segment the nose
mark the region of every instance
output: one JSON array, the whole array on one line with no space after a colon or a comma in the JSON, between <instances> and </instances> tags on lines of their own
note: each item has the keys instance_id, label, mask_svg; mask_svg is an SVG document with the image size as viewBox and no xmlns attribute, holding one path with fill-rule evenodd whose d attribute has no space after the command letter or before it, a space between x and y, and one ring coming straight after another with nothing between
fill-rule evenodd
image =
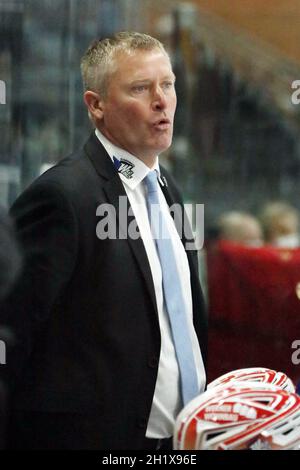
<instances>
[{"instance_id":1,"label":"nose","mask_svg":"<svg viewBox=\"0 0 300 470\"><path fill-rule=\"evenodd\" d=\"M161 111L165 109L167 105L166 97L162 89L158 86L154 89L153 93L152 104L153 109L157 111Z\"/></svg>"}]
</instances>

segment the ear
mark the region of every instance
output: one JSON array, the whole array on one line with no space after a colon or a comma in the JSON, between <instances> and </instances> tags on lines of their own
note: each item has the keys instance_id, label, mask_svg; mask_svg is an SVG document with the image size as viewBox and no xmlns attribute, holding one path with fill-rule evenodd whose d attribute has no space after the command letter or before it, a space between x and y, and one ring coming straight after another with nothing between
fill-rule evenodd
<instances>
[{"instance_id":1,"label":"ear","mask_svg":"<svg viewBox=\"0 0 300 470\"><path fill-rule=\"evenodd\" d=\"M96 120L102 120L103 116L104 107L103 104L103 100L101 100L100 95L95 92L88 90L83 94L84 101L87 107L90 114L96 122Z\"/></svg>"}]
</instances>

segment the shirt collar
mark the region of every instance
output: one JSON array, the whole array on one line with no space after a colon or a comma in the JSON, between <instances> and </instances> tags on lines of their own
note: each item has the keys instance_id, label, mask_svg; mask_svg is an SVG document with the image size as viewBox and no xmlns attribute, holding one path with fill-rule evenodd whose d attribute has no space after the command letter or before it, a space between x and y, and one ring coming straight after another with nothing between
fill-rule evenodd
<instances>
[{"instance_id":1,"label":"shirt collar","mask_svg":"<svg viewBox=\"0 0 300 470\"><path fill-rule=\"evenodd\" d=\"M157 157L154 165L152 169L151 169L146 165L138 158L131 154L125 150L118 147L111 142L96 128L95 133L97 137L102 144L109 155L119 174L120 179L129 187L134 190L137 186L146 176L151 170L156 170L161 184L163 184L160 177L160 171L158 157Z\"/></svg>"}]
</instances>

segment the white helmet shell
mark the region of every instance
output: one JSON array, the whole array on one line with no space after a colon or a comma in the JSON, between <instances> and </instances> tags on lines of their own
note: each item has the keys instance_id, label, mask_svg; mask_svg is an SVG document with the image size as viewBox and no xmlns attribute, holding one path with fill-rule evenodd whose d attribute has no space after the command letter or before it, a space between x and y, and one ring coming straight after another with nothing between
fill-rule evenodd
<instances>
[{"instance_id":1,"label":"white helmet shell","mask_svg":"<svg viewBox=\"0 0 300 470\"><path fill-rule=\"evenodd\" d=\"M289 392L294 393L295 391L295 387L292 381L285 373L276 371L271 369L259 367L255 367L251 368L245 368L232 371L225 374L219 377L208 385L207 389L222 385L226 385L230 382L234 381L244 381L264 383L276 385L285 390Z\"/></svg>"},{"instance_id":2,"label":"white helmet shell","mask_svg":"<svg viewBox=\"0 0 300 470\"><path fill-rule=\"evenodd\" d=\"M239 450L243 449L262 450L285 450L298 448L300 444L300 397L294 393L290 393L274 385L257 382L230 382L227 387L223 386L210 389L194 399L182 410L177 419L175 425L173 446L175 450Z\"/></svg>"}]
</instances>

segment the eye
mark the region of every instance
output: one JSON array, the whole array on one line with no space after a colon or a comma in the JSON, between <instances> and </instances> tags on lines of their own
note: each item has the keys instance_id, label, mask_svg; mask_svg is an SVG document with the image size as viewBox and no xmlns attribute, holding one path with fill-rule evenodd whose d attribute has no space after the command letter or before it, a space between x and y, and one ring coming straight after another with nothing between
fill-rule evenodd
<instances>
[{"instance_id":1,"label":"eye","mask_svg":"<svg viewBox=\"0 0 300 470\"><path fill-rule=\"evenodd\" d=\"M136 93L141 93L147 90L148 86L144 84L142 85L135 85L132 89L133 92Z\"/></svg>"},{"instance_id":2,"label":"eye","mask_svg":"<svg viewBox=\"0 0 300 470\"><path fill-rule=\"evenodd\" d=\"M164 88L162 89L168 90L173 88L174 86L174 82L172 81L168 81L164 82L162 86Z\"/></svg>"}]
</instances>

